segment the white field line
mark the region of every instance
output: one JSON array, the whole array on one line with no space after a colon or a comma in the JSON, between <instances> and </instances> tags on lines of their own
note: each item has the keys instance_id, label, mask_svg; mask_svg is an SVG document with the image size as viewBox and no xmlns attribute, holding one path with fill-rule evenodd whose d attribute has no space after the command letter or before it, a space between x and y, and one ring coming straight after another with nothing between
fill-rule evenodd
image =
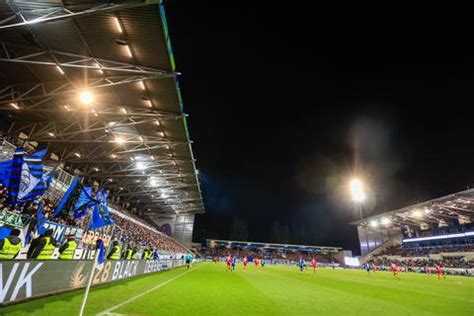
<instances>
[{"instance_id":1,"label":"white field line","mask_svg":"<svg viewBox=\"0 0 474 316\"><path fill-rule=\"evenodd\" d=\"M98 315L119 315L121 314L111 313L111 312L123 306L128 304L133 301L153 291L158 289L167 284L191 272L195 270L196 268L187 271L176 276L161 283L156 286L141 293L119 304L115 305L108 309L104 311L97 314Z\"/></svg>"}]
</instances>

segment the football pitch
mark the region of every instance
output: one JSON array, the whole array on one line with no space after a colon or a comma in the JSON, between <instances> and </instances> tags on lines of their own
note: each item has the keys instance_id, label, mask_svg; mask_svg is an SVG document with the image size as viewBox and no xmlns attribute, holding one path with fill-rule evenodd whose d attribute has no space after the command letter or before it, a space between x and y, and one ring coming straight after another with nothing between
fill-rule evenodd
<instances>
[{"instance_id":1,"label":"football pitch","mask_svg":"<svg viewBox=\"0 0 474 316\"><path fill-rule=\"evenodd\" d=\"M365 272L358 270L338 270L319 268L314 275L309 269L301 275L296 267L268 266L262 269L250 266L245 272L240 264L234 273L226 271L223 263L213 263L207 262L195 265L188 272L183 268L162 272L147 276L96 287L91 290L86 310L86 315L224 315L393 315L474 315L474 278L448 276L446 280L438 280L435 275L402 273L396 279L388 272L377 272L368 276ZM7 307L0 308L0 315L57 315L70 316L78 314L84 290L80 290Z\"/></svg>"}]
</instances>

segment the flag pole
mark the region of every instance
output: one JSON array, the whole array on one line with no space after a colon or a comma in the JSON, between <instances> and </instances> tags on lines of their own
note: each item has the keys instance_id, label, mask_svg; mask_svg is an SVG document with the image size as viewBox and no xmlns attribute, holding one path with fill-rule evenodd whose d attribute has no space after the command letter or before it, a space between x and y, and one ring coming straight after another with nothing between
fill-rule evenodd
<instances>
[{"instance_id":1,"label":"flag pole","mask_svg":"<svg viewBox=\"0 0 474 316\"><path fill-rule=\"evenodd\" d=\"M94 275L98 260L100 249L98 248L95 253L94 259L92 267L92 270L89 277L85 292L81 307L79 314L79 316L82 316L85 308L86 303L89 293L90 288L93 280Z\"/></svg>"}]
</instances>

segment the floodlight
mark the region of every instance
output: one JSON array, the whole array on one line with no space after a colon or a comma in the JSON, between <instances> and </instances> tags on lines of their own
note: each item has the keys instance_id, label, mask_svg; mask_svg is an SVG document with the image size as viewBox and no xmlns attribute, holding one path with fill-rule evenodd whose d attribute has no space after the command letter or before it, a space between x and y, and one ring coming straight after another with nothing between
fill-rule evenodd
<instances>
[{"instance_id":1,"label":"floodlight","mask_svg":"<svg viewBox=\"0 0 474 316\"><path fill-rule=\"evenodd\" d=\"M124 139L120 137L116 137L115 140L115 142L120 144L125 142L125 140Z\"/></svg>"},{"instance_id":2,"label":"floodlight","mask_svg":"<svg viewBox=\"0 0 474 316\"><path fill-rule=\"evenodd\" d=\"M146 164L143 162L140 161L136 162L136 168L140 170L143 170L147 168Z\"/></svg>"},{"instance_id":3,"label":"floodlight","mask_svg":"<svg viewBox=\"0 0 474 316\"><path fill-rule=\"evenodd\" d=\"M81 92L79 97L81 102L86 105L88 105L92 103L93 99L93 95L88 91L85 91Z\"/></svg>"},{"instance_id":4,"label":"floodlight","mask_svg":"<svg viewBox=\"0 0 474 316\"><path fill-rule=\"evenodd\" d=\"M352 200L356 202L361 202L365 201L366 197L366 196L363 190L363 186L361 181L359 179L355 178L356 179L352 179L350 183L350 188L351 192Z\"/></svg>"}]
</instances>

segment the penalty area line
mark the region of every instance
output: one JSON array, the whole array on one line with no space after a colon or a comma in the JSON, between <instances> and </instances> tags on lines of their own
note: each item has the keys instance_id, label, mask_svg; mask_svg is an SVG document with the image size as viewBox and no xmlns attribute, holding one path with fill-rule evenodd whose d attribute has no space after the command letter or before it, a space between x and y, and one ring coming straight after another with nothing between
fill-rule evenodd
<instances>
[{"instance_id":1,"label":"penalty area line","mask_svg":"<svg viewBox=\"0 0 474 316\"><path fill-rule=\"evenodd\" d=\"M121 314L111 313L111 312L123 306L128 304L133 301L151 292L156 290L169 283L193 271L197 269L195 268L190 270L189 270L182 273L176 276L161 283L156 286L145 291L119 304L112 306L112 307L97 314L95 315L119 315Z\"/></svg>"}]
</instances>

